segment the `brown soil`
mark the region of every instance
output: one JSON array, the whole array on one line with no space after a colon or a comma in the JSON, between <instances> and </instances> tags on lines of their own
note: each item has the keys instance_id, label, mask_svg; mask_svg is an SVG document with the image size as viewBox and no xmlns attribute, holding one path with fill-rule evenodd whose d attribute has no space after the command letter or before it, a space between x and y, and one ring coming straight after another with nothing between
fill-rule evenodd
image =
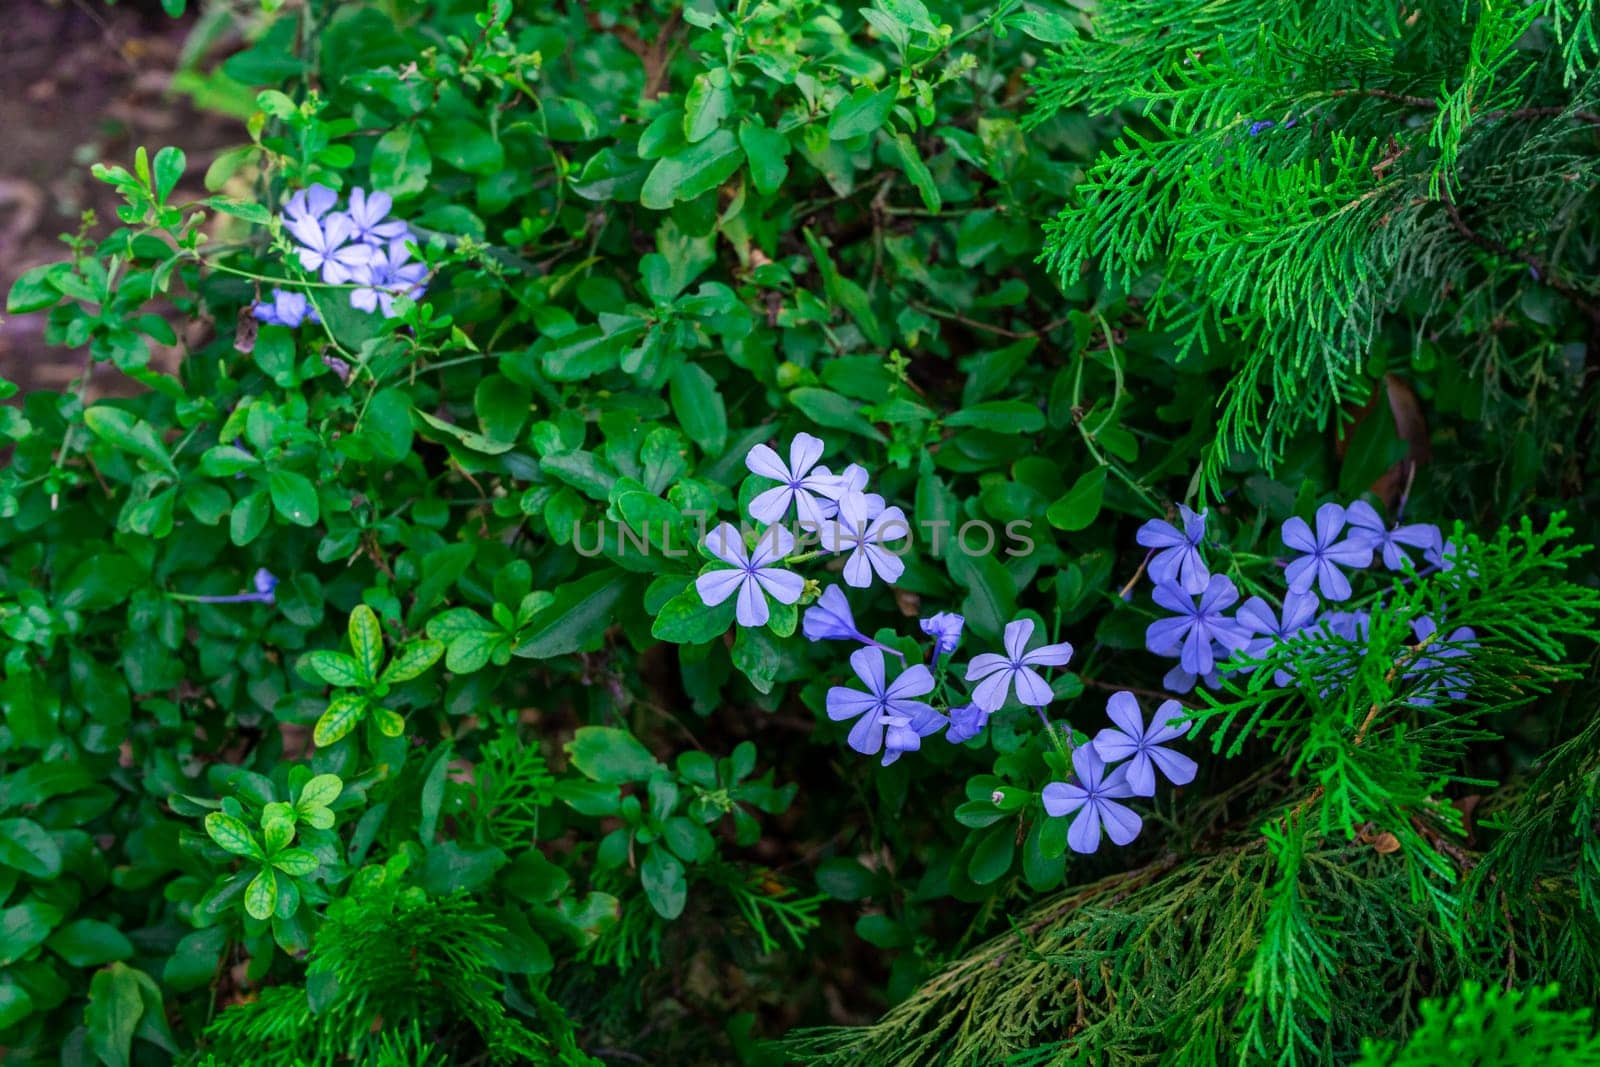
<instances>
[{"instance_id":1,"label":"brown soil","mask_svg":"<svg viewBox=\"0 0 1600 1067\"><path fill-rule=\"evenodd\" d=\"M235 120L199 114L169 87L193 20L173 20L161 14L157 3L120 3L112 8L100 0L0 0L0 299L23 270L65 257L60 234L77 231L87 210L98 219L91 232L102 236L115 225L116 197L89 173L94 162L109 162L131 167L135 147L144 144L151 152L173 143L188 153L190 181L195 183L219 148L244 140ZM27 389L62 389L83 370L85 355L44 344L44 313L0 319L0 374ZM95 372L95 391L116 386L120 373L103 366Z\"/></svg>"}]
</instances>

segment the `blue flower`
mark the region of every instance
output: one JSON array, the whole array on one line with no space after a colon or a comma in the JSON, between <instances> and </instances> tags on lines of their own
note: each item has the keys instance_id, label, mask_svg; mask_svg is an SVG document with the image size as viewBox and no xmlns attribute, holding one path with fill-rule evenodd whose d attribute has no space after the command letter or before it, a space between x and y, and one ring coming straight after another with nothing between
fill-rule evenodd
<instances>
[{"instance_id":1,"label":"blue flower","mask_svg":"<svg viewBox=\"0 0 1600 1067\"><path fill-rule=\"evenodd\" d=\"M1203 681L1207 688L1216 689L1221 686L1221 675L1215 669L1202 676L1185 670L1180 663L1171 667L1163 677L1162 687L1171 692L1182 694L1192 691L1198 682ZM1227 658L1229 651L1213 643L1213 658Z\"/></svg>"},{"instance_id":2,"label":"blue flower","mask_svg":"<svg viewBox=\"0 0 1600 1067\"><path fill-rule=\"evenodd\" d=\"M390 242L387 248L373 248L367 262L356 267L352 275L361 287L350 293L350 304L357 309L368 312L379 310L386 320L397 315L395 300L403 296L415 301L425 293L425 281L428 273L426 264L412 261L410 247L406 240L398 239Z\"/></svg>"},{"instance_id":3,"label":"blue flower","mask_svg":"<svg viewBox=\"0 0 1600 1067\"><path fill-rule=\"evenodd\" d=\"M919 621L920 627L925 634L934 638L933 658L936 663L939 656L952 654L959 646L964 626L964 617L955 613L941 612Z\"/></svg>"},{"instance_id":4,"label":"blue flower","mask_svg":"<svg viewBox=\"0 0 1600 1067\"><path fill-rule=\"evenodd\" d=\"M1107 702L1107 712L1116 727L1101 729L1092 742L1098 756L1107 763L1130 759L1125 770L1127 784L1134 795L1154 796L1156 783L1154 769L1159 767L1165 777L1175 785L1185 785L1195 778L1198 764L1191 758L1160 746L1185 735L1190 723L1174 726L1172 721L1185 715L1183 707L1177 700L1164 701L1159 707L1147 731L1136 697L1130 692L1114 692Z\"/></svg>"},{"instance_id":5,"label":"blue flower","mask_svg":"<svg viewBox=\"0 0 1600 1067\"><path fill-rule=\"evenodd\" d=\"M838 479L823 468L813 471L825 447L823 440L802 431L790 443L788 464L784 462L773 449L762 443L751 448L746 457L746 465L753 473L780 483L756 496L749 504L749 515L760 522L771 524L783 521L794 504L802 527L815 528L834 513L832 502L839 496Z\"/></svg>"},{"instance_id":6,"label":"blue flower","mask_svg":"<svg viewBox=\"0 0 1600 1067\"><path fill-rule=\"evenodd\" d=\"M1075 852L1087 854L1098 850L1103 830L1116 845L1126 845L1136 838L1142 827L1141 816L1116 800L1134 795L1127 781L1126 767L1118 767L1107 773L1105 763L1091 743L1073 749L1072 760L1076 781L1071 783L1051 782L1042 791L1043 807L1051 817L1061 817L1076 811L1077 815L1068 830L1068 843Z\"/></svg>"},{"instance_id":7,"label":"blue flower","mask_svg":"<svg viewBox=\"0 0 1600 1067\"><path fill-rule=\"evenodd\" d=\"M897 650L887 647L867 636L858 629L846 596L838 586L829 586L814 605L807 608L802 618L802 632L807 639L814 642L822 640L850 640L889 651L904 660L904 655Z\"/></svg>"},{"instance_id":8,"label":"blue flower","mask_svg":"<svg viewBox=\"0 0 1600 1067\"><path fill-rule=\"evenodd\" d=\"M321 322L319 317L305 294L273 288L270 302L256 304L253 310L254 317L264 324L298 328L304 321Z\"/></svg>"},{"instance_id":9,"label":"blue flower","mask_svg":"<svg viewBox=\"0 0 1600 1067\"><path fill-rule=\"evenodd\" d=\"M1224 575L1213 575L1197 601L1175 584L1158 584L1152 594L1156 604L1174 613L1178 617L1158 620L1147 627L1146 647L1157 655L1178 657L1183 670L1197 676L1210 675L1215 665L1214 643L1235 652L1247 645L1250 637L1247 628L1221 614L1238 600L1238 593L1232 581Z\"/></svg>"},{"instance_id":10,"label":"blue flower","mask_svg":"<svg viewBox=\"0 0 1600 1067\"><path fill-rule=\"evenodd\" d=\"M1248 136L1255 137L1264 131L1277 125L1275 121L1271 120L1259 120L1251 124L1248 129Z\"/></svg>"},{"instance_id":11,"label":"blue flower","mask_svg":"<svg viewBox=\"0 0 1600 1067\"><path fill-rule=\"evenodd\" d=\"M309 187L296 193L283 207L282 216L287 223L307 219L318 222L333 208L337 201L337 194L333 189L321 184L314 184Z\"/></svg>"},{"instance_id":12,"label":"blue flower","mask_svg":"<svg viewBox=\"0 0 1600 1067\"><path fill-rule=\"evenodd\" d=\"M920 705L923 709L914 716L892 711L884 714L883 719L886 728L881 765L888 766L897 760L903 752L919 750L922 738L938 732L950 722L947 718L929 705Z\"/></svg>"},{"instance_id":13,"label":"blue flower","mask_svg":"<svg viewBox=\"0 0 1600 1067\"><path fill-rule=\"evenodd\" d=\"M736 618L740 626L753 627L765 625L770 617L767 595L784 604L796 603L804 591L804 581L799 576L774 567L794 550L794 537L781 527L773 527L761 536L753 553L747 549L738 530L725 521L707 535L705 545L717 558L731 565L731 569L716 569L700 574L694 583L703 602L709 606L719 605L737 592Z\"/></svg>"},{"instance_id":14,"label":"blue flower","mask_svg":"<svg viewBox=\"0 0 1600 1067\"><path fill-rule=\"evenodd\" d=\"M255 602L270 604L275 603L275 590L278 580L267 568L259 568L253 576L253 592L228 595L201 595L188 597L192 602L213 604Z\"/></svg>"},{"instance_id":15,"label":"blue flower","mask_svg":"<svg viewBox=\"0 0 1600 1067\"><path fill-rule=\"evenodd\" d=\"M949 726L945 736L950 743L961 744L978 735L987 724L989 713L975 705L970 703L953 709L949 712Z\"/></svg>"},{"instance_id":16,"label":"blue flower","mask_svg":"<svg viewBox=\"0 0 1600 1067\"><path fill-rule=\"evenodd\" d=\"M1367 611L1345 612L1329 612L1322 614L1313 625L1307 628L1307 632L1325 638L1332 636L1348 642L1366 642L1370 615Z\"/></svg>"},{"instance_id":17,"label":"blue flower","mask_svg":"<svg viewBox=\"0 0 1600 1067\"><path fill-rule=\"evenodd\" d=\"M867 495L857 492L848 492L839 498L837 516L821 524L820 539L823 547L832 552L850 551L842 573L846 583L857 588L870 587L874 573L888 584L898 580L905 570L904 561L884 547L885 542L902 540L910 534L910 527L900 507L886 507L874 516L870 513Z\"/></svg>"},{"instance_id":18,"label":"blue flower","mask_svg":"<svg viewBox=\"0 0 1600 1067\"><path fill-rule=\"evenodd\" d=\"M1151 519L1142 525L1136 535L1137 544L1158 550L1151 559L1147 569L1156 583L1176 583L1188 593L1197 594L1203 591L1211 576L1198 548L1205 538L1206 512L1196 513L1186 506L1179 505L1183 526L1182 530L1162 520Z\"/></svg>"},{"instance_id":19,"label":"blue flower","mask_svg":"<svg viewBox=\"0 0 1600 1067\"><path fill-rule=\"evenodd\" d=\"M349 193L349 206L345 214L349 218L356 240L377 246L383 245L395 240L408 238L412 235L405 222L388 218L394 202L388 194L376 190L369 194L357 186Z\"/></svg>"},{"instance_id":20,"label":"blue flower","mask_svg":"<svg viewBox=\"0 0 1600 1067\"><path fill-rule=\"evenodd\" d=\"M1405 676L1408 680L1422 678L1422 683L1407 702L1414 706L1432 706L1440 692L1454 703L1464 700L1472 683L1472 676L1453 661L1468 657L1475 646L1476 633L1469 627L1456 628L1444 641L1434 640L1439 629L1432 618L1424 616L1413 621L1412 628L1418 643L1427 645L1423 655L1419 656Z\"/></svg>"},{"instance_id":21,"label":"blue flower","mask_svg":"<svg viewBox=\"0 0 1600 1067\"><path fill-rule=\"evenodd\" d=\"M1251 657L1262 658L1278 644L1286 641L1309 626L1316 615L1319 605L1318 597L1311 593L1296 594L1291 592L1286 594L1280 616L1262 597L1252 597L1242 604L1236 614L1236 621L1249 629L1254 636L1244 648ZM1287 686L1293 677L1286 669L1278 668L1273 678L1278 687Z\"/></svg>"},{"instance_id":22,"label":"blue flower","mask_svg":"<svg viewBox=\"0 0 1600 1067\"><path fill-rule=\"evenodd\" d=\"M896 725L903 729L914 723L924 723L933 710L929 704L912 699L930 693L935 685L932 674L925 665L918 664L906 669L892 684L886 681L884 656L878 648L861 648L850 656L851 666L868 692L846 687L831 687L825 701L829 718L835 721L857 719L849 734L849 745L854 750L867 755L877 754L884 745L884 731L890 726L885 717L906 720ZM902 732L900 741L907 740Z\"/></svg>"},{"instance_id":23,"label":"blue flower","mask_svg":"<svg viewBox=\"0 0 1600 1067\"><path fill-rule=\"evenodd\" d=\"M1443 542L1441 530L1433 524L1412 524L1388 528L1374 508L1365 501L1357 500L1348 507L1346 516L1351 527L1351 538L1364 540L1373 551L1380 552L1385 568L1397 572L1409 558L1401 546L1408 546L1427 551L1441 551Z\"/></svg>"},{"instance_id":24,"label":"blue flower","mask_svg":"<svg viewBox=\"0 0 1600 1067\"><path fill-rule=\"evenodd\" d=\"M972 702L988 714L1003 706L1014 681L1017 699L1026 706L1044 707L1053 697L1052 688L1034 668L1040 666L1061 666L1068 663L1073 653L1073 646L1064 642L1026 651L1035 626L1033 620L1024 618L1009 623L1004 630L1005 655L986 653L975 656L968 666L965 680L979 683L972 692Z\"/></svg>"},{"instance_id":25,"label":"blue flower","mask_svg":"<svg viewBox=\"0 0 1600 1067\"><path fill-rule=\"evenodd\" d=\"M357 268L367 263L374 252L368 245L352 241L354 233L350 220L344 214L335 212L321 220L308 215L286 220L286 229L300 245L297 254L301 267L308 272L321 274L322 280L330 284L343 284L351 281Z\"/></svg>"},{"instance_id":26,"label":"blue flower","mask_svg":"<svg viewBox=\"0 0 1600 1067\"><path fill-rule=\"evenodd\" d=\"M1317 510L1315 535L1303 519L1294 516L1284 522L1281 535L1285 546L1305 554L1288 564L1285 574L1291 593L1306 593L1315 583L1328 601L1342 601L1350 598L1352 590L1348 579L1339 567L1363 568L1372 561L1372 546L1364 538L1353 536L1341 541L1337 540L1346 523L1346 511L1340 505L1329 502Z\"/></svg>"}]
</instances>

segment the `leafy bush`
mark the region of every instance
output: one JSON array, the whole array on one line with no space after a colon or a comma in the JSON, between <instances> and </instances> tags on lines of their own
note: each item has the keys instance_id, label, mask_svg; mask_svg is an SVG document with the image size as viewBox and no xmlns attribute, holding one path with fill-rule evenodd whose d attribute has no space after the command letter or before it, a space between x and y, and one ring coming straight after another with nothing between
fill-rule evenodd
<instances>
[{"instance_id":1,"label":"leafy bush","mask_svg":"<svg viewBox=\"0 0 1600 1067\"><path fill-rule=\"evenodd\" d=\"M137 395L32 392L1 412L0 535L0 1047L18 1063L759 1063L1418 1062L1464 1029L1552 1024L1552 1048L1585 1049L1600 975L1600 719L1594 711L1593 370L1594 12L1588 4L1434 7L1158 4L691 3L314 0L208 7L196 47L236 29L243 43L182 81L201 106L241 109L246 141L199 172L174 145L94 168L125 205L11 288L8 314L46 314L48 339L122 370Z\"/></svg>"}]
</instances>

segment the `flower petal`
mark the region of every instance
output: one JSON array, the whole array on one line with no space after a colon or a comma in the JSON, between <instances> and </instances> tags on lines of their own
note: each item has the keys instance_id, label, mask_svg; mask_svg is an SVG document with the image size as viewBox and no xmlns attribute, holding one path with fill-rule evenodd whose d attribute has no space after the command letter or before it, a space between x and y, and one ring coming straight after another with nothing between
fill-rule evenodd
<instances>
[{"instance_id":1,"label":"flower petal","mask_svg":"<svg viewBox=\"0 0 1600 1067\"><path fill-rule=\"evenodd\" d=\"M1105 772L1105 764L1091 745L1081 745L1073 749L1071 757L1073 768L1079 782L1085 790L1093 792L1099 788Z\"/></svg>"},{"instance_id":2,"label":"flower petal","mask_svg":"<svg viewBox=\"0 0 1600 1067\"><path fill-rule=\"evenodd\" d=\"M764 491L752 499L748 507L748 512L752 519L762 523L773 524L780 522L785 516L789 508L790 501L795 498L795 491L789 485L779 485Z\"/></svg>"},{"instance_id":3,"label":"flower petal","mask_svg":"<svg viewBox=\"0 0 1600 1067\"><path fill-rule=\"evenodd\" d=\"M909 668L890 684L884 692L891 701L904 701L909 698L925 695L933 690L935 682L932 674L925 665L918 664Z\"/></svg>"},{"instance_id":4,"label":"flower petal","mask_svg":"<svg viewBox=\"0 0 1600 1067\"><path fill-rule=\"evenodd\" d=\"M860 551L866 555L873 569L884 582L892 584L902 576L905 570L904 560L878 545L864 542Z\"/></svg>"},{"instance_id":5,"label":"flower petal","mask_svg":"<svg viewBox=\"0 0 1600 1067\"><path fill-rule=\"evenodd\" d=\"M796 544L793 534L782 525L773 525L759 535L750 557L752 565L759 568L769 566L786 558L793 552Z\"/></svg>"},{"instance_id":6,"label":"flower petal","mask_svg":"<svg viewBox=\"0 0 1600 1067\"><path fill-rule=\"evenodd\" d=\"M755 570L754 576L763 591L779 602L786 605L797 603L804 591L804 579L792 572L770 568Z\"/></svg>"},{"instance_id":7,"label":"flower petal","mask_svg":"<svg viewBox=\"0 0 1600 1067\"><path fill-rule=\"evenodd\" d=\"M1030 667L1024 666L1017 670L1015 676L1016 693L1019 701L1025 705L1033 707L1043 707L1049 704L1053 697L1051 688L1041 675Z\"/></svg>"},{"instance_id":8,"label":"flower petal","mask_svg":"<svg viewBox=\"0 0 1600 1067\"><path fill-rule=\"evenodd\" d=\"M1044 787L1041 793L1043 805L1048 815L1055 817L1061 817L1083 806L1087 799L1087 795L1081 787L1066 782L1051 782Z\"/></svg>"},{"instance_id":9,"label":"flower petal","mask_svg":"<svg viewBox=\"0 0 1600 1067\"><path fill-rule=\"evenodd\" d=\"M1150 757L1145 751L1139 751L1125 766L1125 775L1128 786L1135 796L1154 796L1156 788L1156 779Z\"/></svg>"},{"instance_id":10,"label":"flower petal","mask_svg":"<svg viewBox=\"0 0 1600 1067\"><path fill-rule=\"evenodd\" d=\"M789 468L791 480L797 481L803 478L820 459L826 444L820 439L806 432L801 432L796 434L791 443L789 451Z\"/></svg>"},{"instance_id":11,"label":"flower petal","mask_svg":"<svg viewBox=\"0 0 1600 1067\"><path fill-rule=\"evenodd\" d=\"M972 702L986 713L992 713L1005 704L1014 671L1007 663L1003 669L994 673L980 682L973 690L971 696Z\"/></svg>"},{"instance_id":12,"label":"flower petal","mask_svg":"<svg viewBox=\"0 0 1600 1067\"><path fill-rule=\"evenodd\" d=\"M1035 627L1034 621L1025 617L1011 622L1005 627L1003 643L1009 657L1013 662L1021 660Z\"/></svg>"},{"instance_id":13,"label":"flower petal","mask_svg":"<svg viewBox=\"0 0 1600 1067\"><path fill-rule=\"evenodd\" d=\"M1187 539L1175 526L1163 520L1152 519L1145 522L1136 532L1135 539L1139 545L1152 548L1167 548L1188 544Z\"/></svg>"},{"instance_id":14,"label":"flower petal","mask_svg":"<svg viewBox=\"0 0 1600 1067\"><path fill-rule=\"evenodd\" d=\"M1084 806L1073 820L1068 831L1068 843L1072 850L1081 854L1090 854L1097 851L1101 838L1101 829L1097 803L1091 802Z\"/></svg>"},{"instance_id":15,"label":"flower petal","mask_svg":"<svg viewBox=\"0 0 1600 1067\"><path fill-rule=\"evenodd\" d=\"M1145 731L1142 713L1136 697L1131 692L1119 691L1112 694L1107 701L1106 708L1108 717L1135 746L1138 740L1144 736ZM1125 758L1121 756L1113 757L1101 750L1102 757L1108 760ZM1102 735L1108 732L1103 730Z\"/></svg>"},{"instance_id":16,"label":"flower petal","mask_svg":"<svg viewBox=\"0 0 1600 1067\"><path fill-rule=\"evenodd\" d=\"M848 558L843 569L843 576L846 583L854 588L867 588L871 586L873 574L870 558L865 550L865 546L858 545Z\"/></svg>"},{"instance_id":17,"label":"flower petal","mask_svg":"<svg viewBox=\"0 0 1600 1067\"><path fill-rule=\"evenodd\" d=\"M708 606L717 606L724 602L737 590L745 575L743 570L735 568L714 570L699 575L695 580L696 589L702 600Z\"/></svg>"},{"instance_id":18,"label":"flower petal","mask_svg":"<svg viewBox=\"0 0 1600 1067\"><path fill-rule=\"evenodd\" d=\"M853 652L849 658L853 670L873 694L881 696L885 693L886 687L884 657L882 651L874 647L864 647Z\"/></svg>"},{"instance_id":19,"label":"flower petal","mask_svg":"<svg viewBox=\"0 0 1600 1067\"><path fill-rule=\"evenodd\" d=\"M859 719L849 733L848 742L851 748L863 754L870 755L877 753L882 747L884 731L881 712L875 708Z\"/></svg>"},{"instance_id":20,"label":"flower petal","mask_svg":"<svg viewBox=\"0 0 1600 1067\"><path fill-rule=\"evenodd\" d=\"M881 703L877 696L847 687L831 687L826 696L826 707L829 718L836 721L857 717L876 707Z\"/></svg>"},{"instance_id":21,"label":"flower petal","mask_svg":"<svg viewBox=\"0 0 1600 1067\"><path fill-rule=\"evenodd\" d=\"M1113 843L1119 846L1127 845L1137 837L1142 827L1142 818L1130 808L1111 800L1101 800L1098 804L1100 818L1106 833Z\"/></svg>"},{"instance_id":22,"label":"flower petal","mask_svg":"<svg viewBox=\"0 0 1600 1067\"><path fill-rule=\"evenodd\" d=\"M1055 644L1046 645L1025 653L1021 658L1022 663L1034 666L1064 666L1069 662L1073 654L1073 645L1063 642Z\"/></svg>"},{"instance_id":23,"label":"flower petal","mask_svg":"<svg viewBox=\"0 0 1600 1067\"><path fill-rule=\"evenodd\" d=\"M791 480L789 471L775 451L766 444L757 444L751 448L746 457L746 465L749 470L758 475L786 484Z\"/></svg>"},{"instance_id":24,"label":"flower petal","mask_svg":"<svg viewBox=\"0 0 1600 1067\"><path fill-rule=\"evenodd\" d=\"M718 559L741 568L748 565L749 557L740 533L732 524L723 522L708 533L704 543L706 548Z\"/></svg>"},{"instance_id":25,"label":"flower petal","mask_svg":"<svg viewBox=\"0 0 1600 1067\"><path fill-rule=\"evenodd\" d=\"M770 609L766 599L753 576L746 574L739 590L736 612L736 620L741 626L750 627L764 626L770 618Z\"/></svg>"},{"instance_id":26,"label":"flower petal","mask_svg":"<svg viewBox=\"0 0 1600 1067\"><path fill-rule=\"evenodd\" d=\"M1197 762L1184 754L1165 748L1157 746L1147 749L1148 755L1166 778L1175 785L1185 785L1193 780L1197 772Z\"/></svg>"},{"instance_id":27,"label":"flower petal","mask_svg":"<svg viewBox=\"0 0 1600 1067\"><path fill-rule=\"evenodd\" d=\"M1307 523L1297 515L1284 521L1281 531L1281 538L1286 547L1304 553L1315 552L1318 546Z\"/></svg>"},{"instance_id":28,"label":"flower petal","mask_svg":"<svg viewBox=\"0 0 1600 1067\"><path fill-rule=\"evenodd\" d=\"M1184 637L1193 629L1194 621L1189 618L1169 618L1155 621L1146 628L1146 647L1151 653L1162 656L1179 656Z\"/></svg>"},{"instance_id":29,"label":"flower petal","mask_svg":"<svg viewBox=\"0 0 1600 1067\"><path fill-rule=\"evenodd\" d=\"M1110 762L1128 758L1138 751L1139 747L1138 743L1124 731L1112 728L1103 728L1097 733L1092 742L1098 755L1105 761Z\"/></svg>"},{"instance_id":30,"label":"flower petal","mask_svg":"<svg viewBox=\"0 0 1600 1067\"><path fill-rule=\"evenodd\" d=\"M1316 534L1316 541L1319 546L1331 545L1345 525L1345 509L1336 503L1330 502L1322 505L1318 508L1315 518Z\"/></svg>"}]
</instances>

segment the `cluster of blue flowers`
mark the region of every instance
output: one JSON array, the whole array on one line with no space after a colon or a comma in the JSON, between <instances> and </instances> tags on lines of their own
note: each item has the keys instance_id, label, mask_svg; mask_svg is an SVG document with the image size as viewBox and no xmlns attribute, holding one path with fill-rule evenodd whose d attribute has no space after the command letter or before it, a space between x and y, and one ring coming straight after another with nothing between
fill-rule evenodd
<instances>
[{"instance_id":1,"label":"cluster of blue flowers","mask_svg":"<svg viewBox=\"0 0 1600 1067\"><path fill-rule=\"evenodd\" d=\"M285 229L296 244L295 253L301 267L330 285L350 285L349 302L355 309L389 318L395 317L397 297L420 298L425 291L427 265L413 259L411 250L416 238L405 222L390 218L393 200L384 192L352 188L346 208L338 209L338 193L324 185L315 184L291 197L280 215ZM306 294L274 288L268 301L258 303L253 313L260 322L294 328L306 320L321 321Z\"/></svg>"},{"instance_id":2,"label":"cluster of blue flowers","mask_svg":"<svg viewBox=\"0 0 1600 1067\"><path fill-rule=\"evenodd\" d=\"M992 714L1011 700L1037 710L1052 738L1061 739L1044 713L1055 694L1041 670L1067 665L1075 650L1067 642L1031 646L1035 621L1020 617L1004 627L1003 653L976 654L965 667L966 697L926 700L933 693L946 696L951 659L961 643L965 621L958 613L940 612L919 620L921 630L931 641L928 663L907 664L905 654L860 631L843 588L830 584L802 614L802 631L809 641L842 640L861 645L848 657L859 686L832 686L824 701L829 719L850 722L849 747L865 755L880 755L885 767L942 730L948 743L963 744L982 732ZM741 626L764 626L772 616L769 600L796 605L807 593L808 583L787 567L822 553L794 554L799 540L783 525L793 514L802 530L815 535L824 553L848 553L841 572L846 586L870 588L875 577L891 583L904 573L904 563L887 546L910 535L905 513L867 490L869 472L854 463L837 475L819 464L825 442L804 432L792 440L787 462L765 444L754 446L745 459L750 472L776 483L750 500L749 517L767 525L752 549L732 523L721 523L705 538L705 549L726 567L707 568L695 581L700 598L711 607L737 596L735 618ZM1084 853L1095 851L1104 835L1120 846L1137 836L1142 820L1118 800L1155 794L1156 768L1177 785L1192 781L1197 767L1191 759L1162 746L1188 731L1177 700L1164 703L1147 729L1133 694L1119 691L1107 703L1113 726L1072 751L1073 781L1051 783L1042 791L1045 810L1053 817L1075 816L1068 830L1069 847ZM886 652L900 659L900 671L891 679Z\"/></svg>"},{"instance_id":3,"label":"cluster of blue flowers","mask_svg":"<svg viewBox=\"0 0 1600 1067\"><path fill-rule=\"evenodd\" d=\"M1450 569L1455 551L1434 524L1387 525L1371 505L1359 500L1346 507L1333 503L1322 504L1311 523L1294 516L1282 524L1281 539L1293 555L1283 564L1286 590L1279 608L1254 595L1228 614L1240 598L1232 579L1211 573L1200 550L1206 536L1206 515L1180 506L1180 526L1156 519L1143 524L1136 541L1151 550L1146 567L1154 583L1153 601L1171 615L1149 625L1145 645L1153 653L1178 660L1163 681L1171 692L1189 692L1199 681L1213 688L1221 684L1217 664L1240 651L1258 659L1277 645L1303 634L1355 641L1364 639L1370 615L1366 610L1348 611L1326 606L1350 601L1354 591L1347 571L1360 571L1379 561L1391 572L1417 565L1407 549L1420 551L1424 567ZM1409 676L1432 675L1410 698L1414 704L1431 703L1440 687L1453 699L1462 699L1471 677L1459 669L1438 671L1445 661L1465 656L1475 633L1464 626L1449 634L1449 646L1416 661ZM1422 618L1413 625L1419 643L1430 642L1438 628L1432 619ZM1293 679L1280 668L1273 681L1283 687Z\"/></svg>"}]
</instances>

